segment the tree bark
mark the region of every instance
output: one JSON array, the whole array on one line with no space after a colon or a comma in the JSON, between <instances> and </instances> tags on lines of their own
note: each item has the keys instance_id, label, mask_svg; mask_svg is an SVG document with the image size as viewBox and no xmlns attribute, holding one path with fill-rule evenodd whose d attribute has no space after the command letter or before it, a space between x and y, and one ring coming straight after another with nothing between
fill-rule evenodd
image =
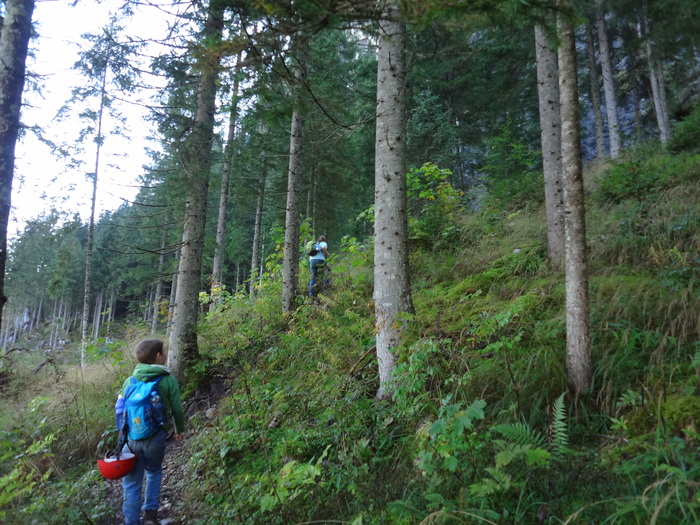
<instances>
[{"instance_id":1,"label":"tree bark","mask_svg":"<svg viewBox=\"0 0 700 525\"><path fill-rule=\"evenodd\" d=\"M103 117L104 113L107 75L109 70L108 59L103 71L100 98L100 103L95 141L96 146L91 203L91 212L88 226L86 244L86 256L84 285L83 308L81 322L81 366L85 365L85 355L87 343L90 306L92 294L92 259L94 244L95 216L96 210L96 200L101 149L103 141L102 130Z\"/></svg>"},{"instance_id":2,"label":"tree bark","mask_svg":"<svg viewBox=\"0 0 700 525\"><path fill-rule=\"evenodd\" d=\"M294 108L292 116L287 189L287 198L285 220L285 229L283 271L282 308L283 314L294 310L299 274L300 204L300 188L302 180L304 118L302 114L299 97L297 97L297 103ZM305 66L303 58L296 72L297 78L301 78Z\"/></svg>"},{"instance_id":3,"label":"tree bark","mask_svg":"<svg viewBox=\"0 0 700 525\"><path fill-rule=\"evenodd\" d=\"M25 76L26 60L31 29L31 22L34 6L34 0L5 0L5 18L0 37L0 321L2 317L2 310L8 299L5 295L4 278L7 260L7 233L11 208L11 197L15 159L15 149L19 128L20 113Z\"/></svg>"},{"instance_id":4,"label":"tree bark","mask_svg":"<svg viewBox=\"0 0 700 525\"><path fill-rule=\"evenodd\" d=\"M395 351L399 344L406 319L402 314L413 314L409 269L406 179L405 50L405 27L398 20L398 5L391 1L384 6L385 14L379 25L377 90L375 170L375 228L374 293L377 355L379 372L379 386L375 399L390 399L395 391L390 377L396 365Z\"/></svg>"},{"instance_id":5,"label":"tree bark","mask_svg":"<svg viewBox=\"0 0 700 525\"><path fill-rule=\"evenodd\" d=\"M165 265L165 252L167 244L167 229L163 228L161 239L161 246L160 250L155 294L154 298L151 325L151 336L155 336L159 324L158 320L160 308L162 300L163 291L163 273Z\"/></svg>"},{"instance_id":6,"label":"tree bark","mask_svg":"<svg viewBox=\"0 0 700 525\"><path fill-rule=\"evenodd\" d=\"M643 34L645 38L646 56L647 60L654 107L659 133L659 140L664 144L668 142L671 136L671 128L667 103L667 99L665 87L663 79L663 70L656 54L650 32L649 21L645 13L642 18L641 26ZM645 12L647 5L646 0L643 4Z\"/></svg>"},{"instance_id":7,"label":"tree bark","mask_svg":"<svg viewBox=\"0 0 700 525\"><path fill-rule=\"evenodd\" d=\"M590 388L591 374L590 323L584 197L583 174L580 140L580 130L575 45L573 23L564 15L560 14L558 20L558 28L560 39L560 46L558 52L560 103L562 127L562 161L564 188L566 243L566 354L567 382L576 397Z\"/></svg>"},{"instance_id":8,"label":"tree bark","mask_svg":"<svg viewBox=\"0 0 700 525\"><path fill-rule=\"evenodd\" d=\"M610 147L610 156L614 159L619 156L621 148L620 129L619 125L616 92L613 75L613 68L610 48L605 23L605 13L601 6L603 0L596 0L597 11L596 16L596 24L597 28L600 58L604 89L606 110L608 121L608 132Z\"/></svg>"},{"instance_id":9,"label":"tree bark","mask_svg":"<svg viewBox=\"0 0 700 525\"><path fill-rule=\"evenodd\" d=\"M232 163L234 155L238 107L239 75L234 73L228 131L225 149L218 209L218 215L211 285L211 298L217 295L215 289L219 289L219 298L222 284L225 234L226 230L229 185ZM236 64L240 64L241 56L240 51L236 58Z\"/></svg>"},{"instance_id":10,"label":"tree bark","mask_svg":"<svg viewBox=\"0 0 700 525\"><path fill-rule=\"evenodd\" d=\"M559 102L557 55L549 41L544 27L538 24L535 28L537 83L538 91L545 194L545 202L547 226L548 252L549 262L554 266L559 266L564 259L565 243L563 199L563 190L561 176L561 125Z\"/></svg>"},{"instance_id":11,"label":"tree bark","mask_svg":"<svg viewBox=\"0 0 700 525\"><path fill-rule=\"evenodd\" d=\"M175 254L175 262L172 274L170 290L170 294L168 310L168 317L166 327L166 333L169 337L172 332L172 326L174 317L176 296L177 294L177 288L180 254L180 249L178 248Z\"/></svg>"},{"instance_id":12,"label":"tree bark","mask_svg":"<svg viewBox=\"0 0 700 525\"><path fill-rule=\"evenodd\" d=\"M33 320L33 324L32 329L36 328L41 322L43 315L44 299L43 295L40 299L39 305L37 310L36 315Z\"/></svg>"},{"instance_id":13,"label":"tree bark","mask_svg":"<svg viewBox=\"0 0 700 525\"><path fill-rule=\"evenodd\" d=\"M250 279L249 282L249 293L254 295L258 277L259 269L262 265L261 256L261 236L263 211L266 182L266 168L263 161L263 170L261 175L256 208L254 230L252 251Z\"/></svg>"},{"instance_id":14,"label":"tree bark","mask_svg":"<svg viewBox=\"0 0 700 525\"><path fill-rule=\"evenodd\" d=\"M653 46L651 42L647 41L647 52L649 64L650 83L652 88L652 93L660 141L664 144L669 141L671 134L671 127L668 112L666 92L663 80L663 74L662 69L658 61L654 56Z\"/></svg>"},{"instance_id":15,"label":"tree bark","mask_svg":"<svg viewBox=\"0 0 700 525\"><path fill-rule=\"evenodd\" d=\"M199 295L202 285L202 264L211 157L219 60L219 53L203 54L198 66L201 74L198 87L197 108L192 132L185 146L181 160L188 180L188 196L186 205L177 288L168 357L168 366L174 375L182 377L188 363L198 354L197 325L199 309ZM223 8L212 0L203 35L203 42L210 46L220 42L223 25Z\"/></svg>"},{"instance_id":16,"label":"tree bark","mask_svg":"<svg viewBox=\"0 0 700 525\"><path fill-rule=\"evenodd\" d=\"M58 307L59 303L58 297L54 301L54 305L51 320L48 347L52 351L55 347L55 342L57 338L58 332L58 318L60 311Z\"/></svg>"},{"instance_id":17,"label":"tree bark","mask_svg":"<svg viewBox=\"0 0 700 525\"><path fill-rule=\"evenodd\" d=\"M307 194L306 218L310 220L310 225L313 239L317 239L315 224L316 200L316 167L312 166L310 171L309 186Z\"/></svg>"},{"instance_id":18,"label":"tree bark","mask_svg":"<svg viewBox=\"0 0 700 525\"><path fill-rule=\"evenodd\" d=\"M593 32L590 24L585 24L586 36L586 40L589 68L591 100L594 123L594 129L596 144L596 158L603 158L605 154L604 127L603 122L599 80L595 55L595 45Z\"/></svg>"},{"instance_id":19,"label":"tree bark","mask_svg":"<svg viewBox=\"0 0 700 525\"><path fill-rule=\"evenodd\" d=\"M116 295L115 286L111 286L109 303L107 319L107 333L110 334L111 324L114 319L116 303Z\"/></svg>"},{"instance_id":20,"label":"tree bark","mask_svg":"<svg viewBox=\"0 0 700 525\"><path fill-rule=\"evenodd\" d=\"M104 292L100 291L95 301L95 308L93 314L92 339L94 340L98 338L101 325L102 317L102 312L104 297Z\"/></svg>"}]
</instances>

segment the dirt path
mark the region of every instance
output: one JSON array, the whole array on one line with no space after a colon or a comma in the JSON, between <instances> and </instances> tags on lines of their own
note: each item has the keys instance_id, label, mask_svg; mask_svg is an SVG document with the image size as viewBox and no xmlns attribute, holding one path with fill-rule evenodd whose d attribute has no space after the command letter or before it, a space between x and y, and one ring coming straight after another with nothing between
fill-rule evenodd
<instances>
[{"instance_id":1,"label":"dirt path","mask_svg":"<svg viewBox=\"0 0 700 525\"><path fill-rule=\"evenodd\" d=\"M187 515L188 510L192 511L192 505L183 499L186 485L191 479L187 470L188 466L187 441L193 431L187 422L186 430L183 434L184 440L177 442L171 439L167 442L163 466L163 477L160 498L160 508L158 514L161 525L180 525L188 522ZM228 390L228 384L225 374L211 378L205 387L197 390L185 411L185 416L188 421L197 414L201 414L206 420L214 417L218 403ZM97 525L122 525L124 522L122 510L122 491L121 480L102 480L106 487L105 503L115 512L114 516L99 521Z\"/></svg>"},{"instance_id":2,"label":"dirt path","mask_svg":"<svg viewBox=\"0 0 700 525\"><path fill-rule=\"evenodd\" d=\"M184 472L187 460L183 453L187 438L186 432L182 441L178 442L171 440L167 443L163 467L163 479L161 488L160 509L158 514L161 525L174 525L185 523L182 518L182 505L183 501L180 495L182 485L188 478ZM116 512L114 517L99 520L99 525L120 525L124 523L122 511L122 486L120 480L102 480L106 488L105 503Z\"/></svg>"}]
</instances>

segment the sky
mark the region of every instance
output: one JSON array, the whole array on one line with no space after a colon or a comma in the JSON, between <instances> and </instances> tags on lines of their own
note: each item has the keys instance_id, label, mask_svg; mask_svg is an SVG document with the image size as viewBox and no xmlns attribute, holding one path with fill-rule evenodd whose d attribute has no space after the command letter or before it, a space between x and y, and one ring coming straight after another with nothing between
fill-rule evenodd
<instances>
[{"instance_id":1,"label":"sky","mask_svg":"<svg viewBox=\"0 0 700 525\"><path fill-rule=\"evenodd\" d=\"M37 126L42 129L48 139L57 142L74 142L84 124L74 113L63 122L56 119L57 113L70 97L72 88L87 81L71 68L77 60L81 35L88 32L97 33L108 21L110 11L118 8L120 1L106 0L98 4L91 0L82 0L77 7L69 7L67 0L37 0L33 18L39 36L30 43L30 52L35 56L28 58L28 69L41 78L40 93L25 89L21 119L26 126ZM81 168L71 168L66 161L52 154L50 148L36 138L32 132L26 132L17 144L11 215L8 236L13 239L24 228L26 221L47 214L52 207L71 214L78 212L84 221L90 220L92 185L86 174L94 171L96 149L92 140L85 142L85 151L81 158L85 163ZM123 104L119 109L126 118L131 142L115 137L107 136L100 153L96 219L102 211L116 209L126 200L133 200L138 190L138 177L149 162L145 146L156 148L156 144L147 142L151 134L148 122L144 121L145 110L137 104ZM159 26L164 26L162 18L151 12L138 15L132 22L135 31L158 31Z\"/></svg>"}]
</instances>

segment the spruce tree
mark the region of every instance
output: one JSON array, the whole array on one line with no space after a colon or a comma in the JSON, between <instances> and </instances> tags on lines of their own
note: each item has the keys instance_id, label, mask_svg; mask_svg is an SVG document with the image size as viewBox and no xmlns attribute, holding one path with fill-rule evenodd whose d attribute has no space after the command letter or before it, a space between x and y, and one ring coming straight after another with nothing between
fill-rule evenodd
<instances>
[{"instance_id":1,"label":"spruce tree","mask_svg":"<svg viewBox=\"0 0 700 525\"><path fill-rule=\"evenodd\" d=\"M7 238L8 224L11 207L11 195L15 163L15 147L19 130L20 112L25 79L26 61L31 30L32 15L35 4L34 0L6 0L5 5L5 17L0 35L0 322L2 318L2 312L7 299L4 288L4 279L7 257Z\"/></svg>"}]
</instances>

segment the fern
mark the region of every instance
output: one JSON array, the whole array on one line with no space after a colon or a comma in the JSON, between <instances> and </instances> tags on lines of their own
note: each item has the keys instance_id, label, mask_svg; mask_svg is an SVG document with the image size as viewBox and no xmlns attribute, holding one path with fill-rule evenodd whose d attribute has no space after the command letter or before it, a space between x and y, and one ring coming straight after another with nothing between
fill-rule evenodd
<instances>
[{"instance_id":1,"label":"fern","mask_svg":"<svg viewBox=\"0 0 700 525\"><path fill-rule=\"evenodd\" d=\"M520 445L526 445L539 446L543 444L545 440L544 436L539 432L529 427L528 425L519 422L515 423L502 424L494 426L493 429L498 432L507 440Z\"/></svg>"},{"instance_id":2,"label":"fern","mask_svg":"<svg viewBox=\"0 0 700 525\"><path fill-rule=\"evenodd\" d=\"M494 443L502 450L495 455L495 461L496 469L501 469L517 459L522 453L523 446L513 443L509 443L498 440Z\"/></svg>"},{"instance_id":3,"label":"fern","mask_svg":"<svg viewBox=\"0 0 700 525\"><path fill-rule=\"evenodd\" d=\"M695 354L691 363L691 366L698 367L700 367L700 350L697 350L699 351Z\"/></svg>"},{"instance_id":4,"label":"fern","mask_svg":"<svg viewBox=\"0 0 700 525\"><path fill-rule=\"evenodd\" d=\"M484 498L499 493L507 491L512 486L512 479L510 475L496 468L489 467L484 470L493 477L491 478L483 478L480 482L469 485L469 491L471 495Z\"/></svg>"},{"instance_id":5,"label":"fern","mask_svg":"<svg viewBox=\"0 0 700 525\"><path fill-rule=\"evenodd\" d=\"M551 454L546 450L534 446L530 444L525 445L521 445L513 443L509 443L498 440L495 444L502 450L495 456L495 461L496 469L501 469L518 459L524 459L528 466L546 466Z\"/></svg>"},{"instance_id":6,"label":"fern","mask_svg":"<svg viewBox=\"0 0 700 525\"><path fill-rule=\"evenodd\" d=\"M552 414L552 420L550 426L550 431L552 438L552 447L555 457L561 457L567 452L568 440L568 431L566 421L566 414L564 402L564 397L567 392L563 392L556 400L553 405Z\"/></svg>"},{"instance_id":7,"label":"fern","mask_svg":"<svg viewBox=\"0 0 700 525\"><path fill-rule=\"evenodd\" d=\"M551 453L546 450L539 448L529 448L524 451L524 455L527 465L532 466L547 466L549 461L551 457Z\"/></svg>"}]
</instances>

